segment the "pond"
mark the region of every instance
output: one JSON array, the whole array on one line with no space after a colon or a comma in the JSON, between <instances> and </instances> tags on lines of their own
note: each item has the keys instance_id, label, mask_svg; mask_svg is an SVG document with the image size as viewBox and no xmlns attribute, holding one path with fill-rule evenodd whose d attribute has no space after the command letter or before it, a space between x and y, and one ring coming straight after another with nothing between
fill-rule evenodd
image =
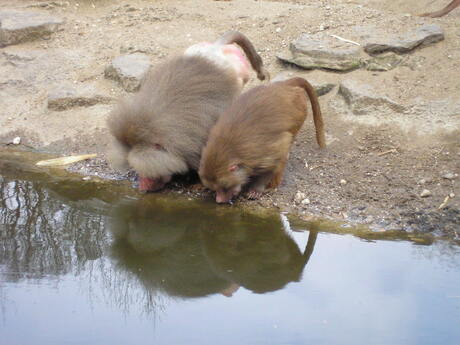
<instances>
[{"instance_id":1,"label":"pond","mask_svg":"<svg viewBox=\"0 0 460 345\"><path fill-rule=\"evenodd\" d=\"M460 247L457 243L443 240L423 242L401 240L401 236L376 239L337 234L335 230L306 224L300 225L275 212L256 214L245 210L163 194L139 195L121 192L105 184L66 179L37 171L24 172L13 163L0 160L0 344L140 344L151 343L163 345L246 344L460 344Z\"/></svg>"}]
</instances>

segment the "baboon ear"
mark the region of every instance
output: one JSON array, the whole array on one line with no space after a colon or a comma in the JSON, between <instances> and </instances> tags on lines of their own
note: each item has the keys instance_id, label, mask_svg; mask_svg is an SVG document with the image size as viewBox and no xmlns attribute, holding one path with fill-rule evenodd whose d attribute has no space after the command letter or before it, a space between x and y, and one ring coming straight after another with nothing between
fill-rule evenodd
<instances>
[{"instance_id":1,"label":"baboon ear","mask_svg":"<svg viewBox=\"0 0 460 345\"><path fill-rule=\"evenodd\" d=\"M230 172L234 172L238 170L239 170L240 166L239 168L239 165L235 164L231 164L228 169Z\"/></svg>"}]
</instances>

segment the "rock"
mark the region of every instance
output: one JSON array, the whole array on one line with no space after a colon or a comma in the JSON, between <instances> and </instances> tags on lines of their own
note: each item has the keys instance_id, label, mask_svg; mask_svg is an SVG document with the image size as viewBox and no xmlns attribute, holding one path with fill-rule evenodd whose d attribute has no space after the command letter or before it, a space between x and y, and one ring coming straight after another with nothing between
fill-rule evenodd
<instances>
[{"instance_id":1,"label":"rock","mask_svg":"<svg viewBox=\"0 0 460 345\"><path fill-rule=\"evenodd\" d=\"M317 93L318 97L326 94L330 92L336 85L332 83L323 82L325 83L320 83L313 81L309 81L310 83L314 88ZM289 71L283 71L276 75L272 80L272 82L285 80L298 76L294 73Z\"/></svg>"},{"instance_id":2,"label":"rock","mask_svg":"<svg viewBox=\"0 0 460 345\"><path fill-rule=\"evenodd\" d=\"M303 68L310 69L322 68L340 71L349 71L360 67L362 63L360 55L360 47L336 39L322 32L315 35L309 35L305 34L301 36L290 45L290 53L276 55L280 60L291 63Z\"/></svg>"},{"instance_id":3,"label":"rock","mask_svg":"<svg viewBox=\"0 0 460 345\"><path fill-rule=\"evenodd\" d=\"M385 96L377 95L373 87L367 84L360 84L353 80L345 80L340 83L339 92L350 106L350 107L354 114L359 115L368 113L372 108L384 106L389 108L397 112L402 112L405 110L404 106L398 104Z\"/></svg>"},{"instance_id":4,"label":"rock","mask_svg":"<svg viewBox=\"0 0 460 345\"><path fill-rule=\"evenodd\" d=\"M114 59L110 65L105 68L105 78L112 79L118 81L121 86L128 92L132 92L138 89L143 78L149 70L151 64L148 56L141 53L135 53L133 54L123 55Z\"/></svg>"},{"instance_id":5,"label":"rock","mask_svg":"<svg viewBox=\"0 0 460 345\"><path fill-rule=\"evenodd\" d=\"M298 191L297 192L294 199L295 201L295 202L299 203L306 198L306 194L302 192Z\"/></svg>"},{"instance_id":6,"label":"rock","mask_svg":"<svg viewBox=\"0 0 460 345\"><path fill-rule=\"evenodd\" d=\"M372 223L374 221L374 217L370 215L366 217L363 221L363 223L368 224Z\"/></svg>"},{"instance_id":7,"label":"rock","mask_svg":"<svg viewBox=\"0 0 460 345\"><path fill-rule=\"evenodd\" d=\"M404 33L396 36L388 36L384 33L380 33L368 39L364 46L365 51L370 54L377 54L388 51L391 51L399 53L406 53L418 47L422 47L440 41L444 39L444 34L442 29L439 25L431 24L429 25L425 25L411 32Z\"/></svg>"},{"instance_id":8,"label":"rock","mask_svg":"<svg viewBox=\"0 0 460 345\"><path fill-rule=\"evenodd\" d=\"M448 173L446 173L442 175L442 178L450 180L452 180L456 178L456 174L454 174L450 172Z\"/></svg>"},{"instance_id":9,"label":"rock","mask_svg":"<svg viewBox=\"0 0 460 345\"><path fill-rule=\"evenodd\" d=\"M16 137L12 140L12 144L17 145L19 145L21 142L21 137Z\"/></svg>"},{"instance_id":10,"label":"rock","mask_svg":"<svg viewBox=\"0 0 460 345\"><path fill-rule=\"evenodd\" d=\"M432 195L432 194L429 190L425 189L421 192L420 196L423 197L428 197Z\"/></svg>"},{"instance_id":11,"label":"rock","mask_svg":"<svg viewBox=\"0 0 460 345\"><path fill-rule=\"evenodd\" d=\"M326 94L330 92L336 85L332 83L319 83L311 82L312 86L314 87L316 91L318 96L321 96Z\"/></svg>"},{"instance_id":12,"label":"rock","mask_svg":"<svg viewBox=\"0 0 460 345\"><path fill-rule=\"evenodd\" d=\"M98 93L97 89L92 85L85 85L78 88L68 86L60 87L49 92L48 97L48 108L52 110L62 111L70 108L83 106L86 107L101 103L107 104L113 101L112 97Z\"/></svg>"},{"instance_id":13,"label":"rock","mask_svg":"<svg viewBox=\"0 0 460 345\"><path fill-rule=\"evenodd\" d=\"M56 17L34 12L11 10L0 11L0 47L34 40L47 36L57 31L63 20Z\"/></svg>"},{"instance_id":14,"label":"rock","mask_svg":"<svg viewBox=\"0 0 460 345\"><path fill-rule=\"evenodd\" d=\"M56 7L66 7L70 5L70 2L66 1L52 1L50 2L41 2L34 4L28 5L25 7L30 8L39 8L52 9Z\"/></svg>"},{"instance_id":15,"label":"rock","mask_svg":"<svg viewBox=\"0 0 460 345\"><path fill-rule=\"evenodd\" d=\"M130 43L125 43L121 45L119 50L121 54L132 54L137 53L152 54L154 53L154 49L150 48L152 47L144 46L134 45Z\"/></svg>"},{"instance_id":16,"label":"rock","mask_svg":"<svg viewBox=\"0 0 460 345\"><path fill-rule=\"evenodd\" d=\"M340 182L341 185L346 185L347 183L348 182L344 179L341 179Z\"/></svg>"},{"instance_id":17,"label":"rock","mask_svg":"<svg viewBox=\"0 0 460 345\"><path fill-rule=\"evenodd\" d=\"M419 182L419 184L425 184L427 182L426 179L421 179Z\"/></svg>"},{"instance_id":18,"label":"rock","mask_svg":"<svg viewBox=\"0 0 460 345\"><path fill-rule=\"evenodd\" d=\"M391 70L395 68L405 59L401 56L391 52L388 52L381 55L374 57L370 59L365 62L367 70L372 71L387 71Z\"/></svg>"},{"instance_id":19,"label":"rock","mask_svg":"<svg viewBox=\"0 0 460 345\"><path fill-rule=\"evenodd\" d=\"M28 63L46 54L42 51L36 50L16 50L16 48L10 49L12 48L6 48L3 52L3 56L6 58L9 63L15 66L19 66L19 65Z\"/></svg>"},{"instance_id":20,"label":"rock","mask_svg":"<svg viewBox=\"0 0 460 345\"><path fill-rule=\"evenodd\" d=\"M310 204L310 200L307 198L306 198L302 200L301 203L303 205L309 205Z\"/></svg>"}]
</instances>

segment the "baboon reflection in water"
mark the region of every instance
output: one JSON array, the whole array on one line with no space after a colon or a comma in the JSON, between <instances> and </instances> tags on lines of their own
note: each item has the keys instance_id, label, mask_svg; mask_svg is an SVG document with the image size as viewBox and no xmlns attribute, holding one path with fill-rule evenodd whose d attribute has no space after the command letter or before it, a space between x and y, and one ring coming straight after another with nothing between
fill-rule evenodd
<instances>
[{"instance_id":1,"label":"baboon reflection in water","mask_svg":"<svg viewBox=\"0 0 460 345\"><path fill-rule=\"evenodd\" d=\"M120 205L115 212L116 217L111 227L111 231L115 239L111 248L111 256L116 262L118 267L131 273L149 290L158 290L169 295L187 298L198 297L219 293L229 297L241 286L257 293L263 293L280 289L290 282L300 281L303 270L313 251L317 236L316 232L310 231L307 246L302 252L291 237L283 230L280 219L276 216L260 217L232 210L219 210L214 207L204 208L200 205L188 204L170 206L166 203L155 201Z\"/></svg>"}]
</instances>

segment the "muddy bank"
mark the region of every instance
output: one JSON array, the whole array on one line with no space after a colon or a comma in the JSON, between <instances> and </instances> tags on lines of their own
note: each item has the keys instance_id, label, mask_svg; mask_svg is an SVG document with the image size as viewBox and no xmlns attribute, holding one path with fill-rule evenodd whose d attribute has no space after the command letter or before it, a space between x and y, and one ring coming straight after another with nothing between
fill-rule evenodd
<instances>
[{"instance_id":1,"label":"muddy bank","mask_svg":"<svg viewBox=\"0 0 460 345\"><path fill-rule=\"evenodd\" d=\"M267 220L278 218L287 226L289 231L299 229L337 234L349 234L368 241L378 240L401 241L406 241L418 244L430 245L436 242L445 242L460 245L460 240L453 238L449 235L432 229L428 232L396 230L377 231L366 225L355 224L346 221L328 218L321 218L316 216L302 217L295 213L281 212L274 207L268 207L261 203L257 205L249 202L238 202L232 206L215 204L211 197L207 197L190 186L196 177L190 176L175 181L170 188L159 193L140 194L132 188L132 184L124 179L115 181L104 174L100 177L95 175L85 176L67 171L61 168L36 166L36 161L50 159L53 155L7 149L0 151L0 171L1 181L8 180L29 181L49 190L63 199L76 204L83 208L96 208L100 214L113 214L114 205L122 205L127 202L139 204L140 209L157 204L164 208L177 210L186 209L200 209L202 213L208 213L213 216L232 214L240 214Z\"/></svg>"}]
</instances>

